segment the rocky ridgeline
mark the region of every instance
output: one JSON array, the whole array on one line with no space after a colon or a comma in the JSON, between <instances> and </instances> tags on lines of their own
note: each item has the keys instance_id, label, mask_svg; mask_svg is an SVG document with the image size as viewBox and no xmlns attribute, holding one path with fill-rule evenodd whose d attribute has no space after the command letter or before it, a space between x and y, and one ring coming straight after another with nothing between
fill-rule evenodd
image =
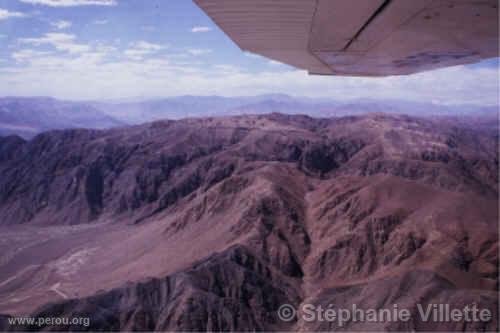
<instances>
[{"instance_id":1,"label":"rocky ridgeline","mask_svg":"<svg viewBox=\"0 0 500 333\"><path fill-rule=\"evenodd\" d=\"M32 312L37 316L91 316L91 330L176 330L183 331L324 330L341 329L364 330L497 330L498 317L486 324L469 323L461 327L448 323L429 324L415 318L406 323L350 323L345 327L336 327L334 323L294 321L281 322L276 312L281 304L333 304L340 308L354 303L365 308L378 308L397 303L416 313L415 299L428 303L451 303L458 306L475 302L498 313L498 207L498 146L496 132L457 124L400 116L375 115L327 119L272 114L268 115L158 122L134 127L101 131L77 130L47 132L27 141L14 137L0 138L0 220L3 226L52 226L111 222L127 228L161 224L166 243L180 235L195 238L199 248L214 238L210 230L224 230L224 243L219 241L213 251L186 261L173 273L118 284L92 295L43 305ZM9 327L13 330L34 329L38 327ZM58 327L65 330L81 329L77 327Z\"/></svg>"}]
</instances>

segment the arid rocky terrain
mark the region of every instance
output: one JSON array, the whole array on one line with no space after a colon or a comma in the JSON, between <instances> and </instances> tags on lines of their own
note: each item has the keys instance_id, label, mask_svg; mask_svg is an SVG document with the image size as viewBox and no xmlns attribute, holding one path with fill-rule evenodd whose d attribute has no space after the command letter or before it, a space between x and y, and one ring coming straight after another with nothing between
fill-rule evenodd
<instances>
[{"instance_id":1,"label":"arid rocky terrain","mask_svg":"<svg viewBox=\"0 0 500 333\"><path fill-rule=\"evenodd\" d=\"M13 136L0 138L0 311L0 328L10 330L47 330L274 331L354 330L359 331L464 331L498 330L498 223L498 123L494 120L438 118L428 119L397 115L375 114L327 119L272 114L162 121L129 127L104 130L59 130L41 133L29 141ZM424 322L414 315L409 322L350 322L340 328L333 322L281 321L276 313L281 304L315 304L349 308L354 303L363 308L385 308L396 304L416 313L416 304L447 303L459 308L472 303L491 310L494 318L486 323ZM7 317L28 315L46 317L91 317L91 327L38 327L8 326Z\"/></svg>"}]
</instances>

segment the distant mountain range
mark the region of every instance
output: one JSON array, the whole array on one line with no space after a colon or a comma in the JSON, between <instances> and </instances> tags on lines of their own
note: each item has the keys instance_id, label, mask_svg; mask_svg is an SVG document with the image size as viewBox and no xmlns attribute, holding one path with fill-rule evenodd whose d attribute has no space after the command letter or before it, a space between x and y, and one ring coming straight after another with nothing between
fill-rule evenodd
<instances>
[{"instance_id":1,"label":"distant mountain range","mask_svg":"<svg viewBox=\"0 0 500 333\"><path fill-rule=\"evenodd\" d=\"M413 102L397 100L377 100L365 99L350 101L341 101L296 97L280 94L269 94L256 96L236 97L206 96L185 96L137 101L93 101L79 102L63 101L46 97L12 97L0 98L0 136L15 134L28 138L46 130L66 128L90 128L99 129L144 123L161 119L178 119L190 117L224 116L246 114L265 114L272 113L305 114L314 117L336 117L377 112L423 116L486 115L497 116L498 106L457 105L453 106L422 102Z\"/></svg>"},{"instance_id":2,"label":"distant mountain range","mask_svg":"<svg viewBox=\"0 0 500 333\"><path fill-rule=\"evenodd\" d=\"M0 136L16 134L26 138L29 138L41 132L52 129L75 128L89 128L100 129L126 125L126 123L122 122L87 103L62 101L51 98L43 97L24 98L14 97L8 97L4 98L0 98Z\"/></svg>"}]
</instances>

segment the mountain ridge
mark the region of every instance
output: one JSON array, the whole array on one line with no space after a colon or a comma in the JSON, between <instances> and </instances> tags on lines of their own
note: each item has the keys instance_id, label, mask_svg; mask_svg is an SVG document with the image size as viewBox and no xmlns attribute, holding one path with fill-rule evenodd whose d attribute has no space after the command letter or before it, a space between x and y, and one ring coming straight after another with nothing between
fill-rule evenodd
<instances>
[{"instance_id":1,"label":"mountain ridge","mask_svg":"<svg viewBox=\"0 0 500 333\"><path fill-rule=\"evenodd\" d=\"M317 99L276 94L240 97L202 96L182 96L141 101L84 101L76 102L59 100L48 97L10 97L0 98L0 135L18 134L28 139L39 133L51 129L74 128L106 128L135 125L146 122L164 119L177 120L188 117L231 116L246 114L263 114L272 113L305 114L318 118L365 114L377 111L395 114L405 114L428 117L439 116L476 116L497 118L498 107L492 106L458 105L454 106L438 105L431 103L390 100L373 100L337 101L325 99Z\"/></svg>"},{"instance_id":2,"label":"mountain ridge","mask_svg":"<svg viewBox=\"0 0 500 333\"><path fill-rule=\"evenodd\" d=\"M474 123L381 114L318 119L306 116L271 114L158 121L146 124L106 130L68 130L47 132L27 142L14 137L0 139L0 171L7 176L0 178L0 228L6 239L0 245L1 312L11 316L31 314L36 317L91 316L91 330L236 330L339 330L334 322L281 321L276 312L283 303L299 308L304 304L332 304L341 309L355 303L364 308L382 308L397 304L415 314L409 323L349 323L343 330L497 330L498 317L487 323L427 323L416 317L415 298L428 303L449 303L459 308L474 302L498 314L498 139L495 127L485 130ZM19 326L11 330L49 329ZM54 292L54 288L68 296L67 300Z\"/></svg>"}]
</instances>

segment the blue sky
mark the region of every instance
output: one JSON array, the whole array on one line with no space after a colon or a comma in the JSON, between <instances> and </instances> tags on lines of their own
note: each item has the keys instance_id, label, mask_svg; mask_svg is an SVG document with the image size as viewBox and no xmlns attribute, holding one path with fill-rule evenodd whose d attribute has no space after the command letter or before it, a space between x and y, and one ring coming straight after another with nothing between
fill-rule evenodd
<instances>
[{"instance_id":1,"label":"blue sky","mask_svg":"<svg viewBox=\"0 0 500 333\"><path fill-rule=\"evenodd\" d=\"M181 95L218 95L231 96L270 93L285 93L298 96L327 97L336 99L383 98L429 101L450 104L472 103L486 105L498 104L498 59L488 60L478 64L454 67L402 77L367 78L308 76L305 72L250 54L243 53L191 0L0 0L0 95L51 96L66 99L106 99L163 97Z\"/></svg>"}]
</instances>

